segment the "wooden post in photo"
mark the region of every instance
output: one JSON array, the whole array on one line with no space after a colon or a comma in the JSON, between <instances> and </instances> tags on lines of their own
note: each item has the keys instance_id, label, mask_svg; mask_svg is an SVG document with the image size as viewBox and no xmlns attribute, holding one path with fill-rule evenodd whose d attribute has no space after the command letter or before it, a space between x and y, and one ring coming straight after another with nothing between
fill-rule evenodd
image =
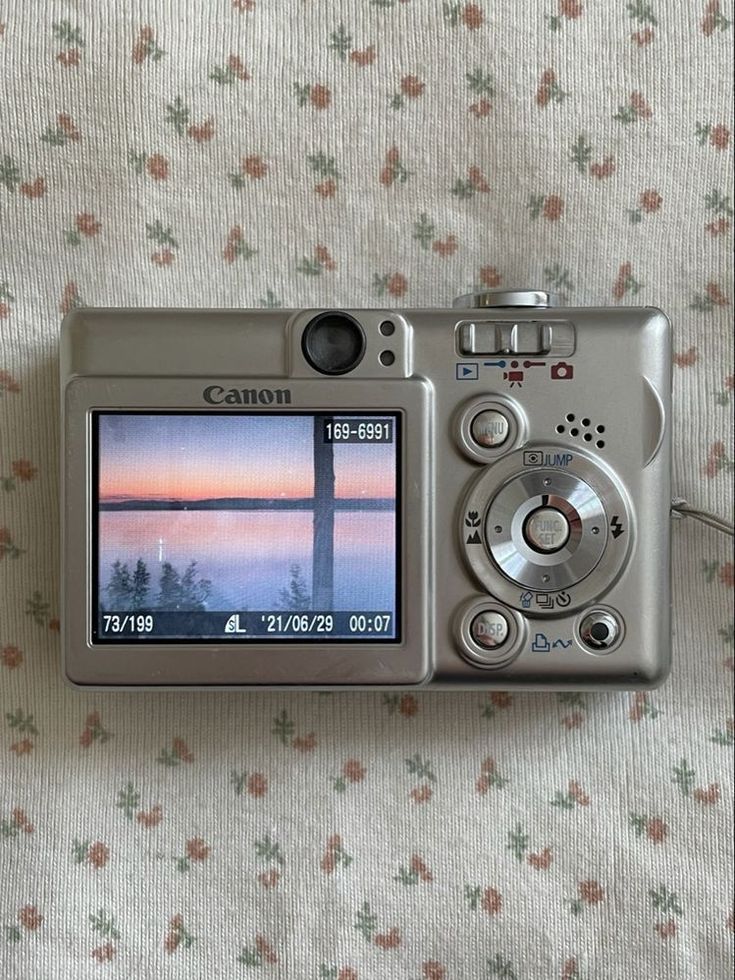
<instances>
[{"instance_id":1,"label":"wooden post in photo","mask_svg":"<svg viewBox=\"0 0 735 980\"><path fill-rule=\"evenodd\" d=\"M312 595L311 607L315 610L330 611L333 607L334 535L334 522L335 504L334 491L335 485L333 443L326 440L326 423L332 420L324 416L315 416L313 432L314 479L313 526Z\"/></svg>"}]
</instances>

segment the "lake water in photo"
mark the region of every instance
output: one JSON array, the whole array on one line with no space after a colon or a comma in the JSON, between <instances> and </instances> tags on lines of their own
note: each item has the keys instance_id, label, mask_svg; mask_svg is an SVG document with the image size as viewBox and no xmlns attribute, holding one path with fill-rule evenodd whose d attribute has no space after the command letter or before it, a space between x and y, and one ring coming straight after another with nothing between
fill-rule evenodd
<instances>
[{"instance_id":1,"label":"lake water in photo","mask_svg":"<svg viewBox=\"0 0 735 980\"><path fill-rule=\"evenodd\" d=\"M169 562L182 574L191 561L196 561L199 577L211 580L212 590L206 605L211 611L265 611L281 608L280 590L289 588L292 564L299 564L307 590L311 594L313 514L308 510L155 510L99 511L99 571L100 597L104 603L104 588L110 582L111 566L117 560L127 564L131 571L141 557L149 570L151 597L156 597L162 562ZM395 511L337 510L334 520L334 611L395 611Z\"/></svg>"}]
</instances>

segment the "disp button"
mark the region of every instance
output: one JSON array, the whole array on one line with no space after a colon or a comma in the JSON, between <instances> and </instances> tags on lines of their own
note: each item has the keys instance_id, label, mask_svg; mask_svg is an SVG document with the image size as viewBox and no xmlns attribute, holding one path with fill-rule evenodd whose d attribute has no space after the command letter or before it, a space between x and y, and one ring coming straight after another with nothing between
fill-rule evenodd
<instances>
[{"instance_id":1,"label":"disp button","mask_svg":"<svg viewBox=\"0 0 735 980\"><path fill-rule=\"evenodd\" d=\"M472 638L479 646L489 649L496 649L505 643L509 634L509 622L499 611L489 610L480 613L471 621L470 632Z\"/></svg>"}]
</instances>

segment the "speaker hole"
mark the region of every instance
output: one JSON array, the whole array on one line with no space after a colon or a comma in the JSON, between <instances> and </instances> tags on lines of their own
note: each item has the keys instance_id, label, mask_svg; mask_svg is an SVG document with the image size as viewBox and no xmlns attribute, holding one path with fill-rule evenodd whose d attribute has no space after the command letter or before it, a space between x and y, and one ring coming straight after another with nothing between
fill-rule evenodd
<instances>
[{"instance_id":1,"label":"speaker hole","mask_svg":"<svg viewBox=\"0 0 735 980\"><path fill-rule=\"evenodd\" d=\"M566 420L571 423L575 420L575 415L571 413L566 415Z\"/></svg>"},{"instance_id":2,"label":"speaker hole","mask_svg":"<svg viewBox=\"0 0 735 980\"><path fill-rule=\"evenodd\" d=\"M590 442L592 439L592 435L589 433L585 433L583 437L586 442Z\"/></svg>"},{"instance_id":3,"label":"speaker hole","mask_svg":"<svg viewBox=\"0 0 735 980\"><path fill-rule=\"evenodd\" d=\"M561 424L556 426L556 432L562 435L565 431L565 427Z\"/></svg>"},{"instance_id":4,"label":"speaker hole","mask_svg":"<svg viewBox=\"0 0 735 980\"><path fill-rule=\"evenodd\" d=\"M596 442L596 446L599 450L600 449L604 448L605 444L604 440L599 440Z\"/></svg>"},{"instance_id":5,"label":"speaker hole","mask_svg":"<svg viewBox=\"0 0 735 980\"><path fill-rule=\"evenodd\" d=\"M578 436L579 432L579 430L575 427L570 429L570 434L573 438L574 437Z\"/></svg>"},{"instance_id":6,"label":"speaker hole","mask_svg":"<svg viewBox=\"0 0 735 980\"><path fill-rule=\"evenodd\" d=\"M588 427L590 424L590 420L587 418L583 418L581 421L581 425L584 427Z\"/></svg>"},{"instance_id":7,"label":"speaker hole","mask_svg":"<svg viewBox=\"0 0 735 980\"><path fill-rule=\"evenodd\" d=\"M596 432L601 434L605 432L605 426L603 425L599 425L597 426L596 427Z\"/></svg>"}]
</instances>

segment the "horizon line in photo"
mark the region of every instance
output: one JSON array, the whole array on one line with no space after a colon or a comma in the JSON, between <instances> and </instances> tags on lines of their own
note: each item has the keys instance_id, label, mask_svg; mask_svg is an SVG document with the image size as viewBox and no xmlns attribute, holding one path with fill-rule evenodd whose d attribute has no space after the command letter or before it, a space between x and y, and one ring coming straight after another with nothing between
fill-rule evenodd
<instances>
[{"instance_id":1,"label":"horizon line in photo","mask_svg":"<svg viewBox=\"0 0 735 980\"><path fill-rule=\"evenodd\" d=\"M301 497L288 497L284 495L280 497L233 497L211 498L151 497L141 498L119 495L98 498L98 509L102 511L175 510L313 510L317 499L313 496ZM388 497L369 496L353 497L344 497L336 496L332 499L334 510L396 510L396 496Z\"/></svg>"}]
</instances>

